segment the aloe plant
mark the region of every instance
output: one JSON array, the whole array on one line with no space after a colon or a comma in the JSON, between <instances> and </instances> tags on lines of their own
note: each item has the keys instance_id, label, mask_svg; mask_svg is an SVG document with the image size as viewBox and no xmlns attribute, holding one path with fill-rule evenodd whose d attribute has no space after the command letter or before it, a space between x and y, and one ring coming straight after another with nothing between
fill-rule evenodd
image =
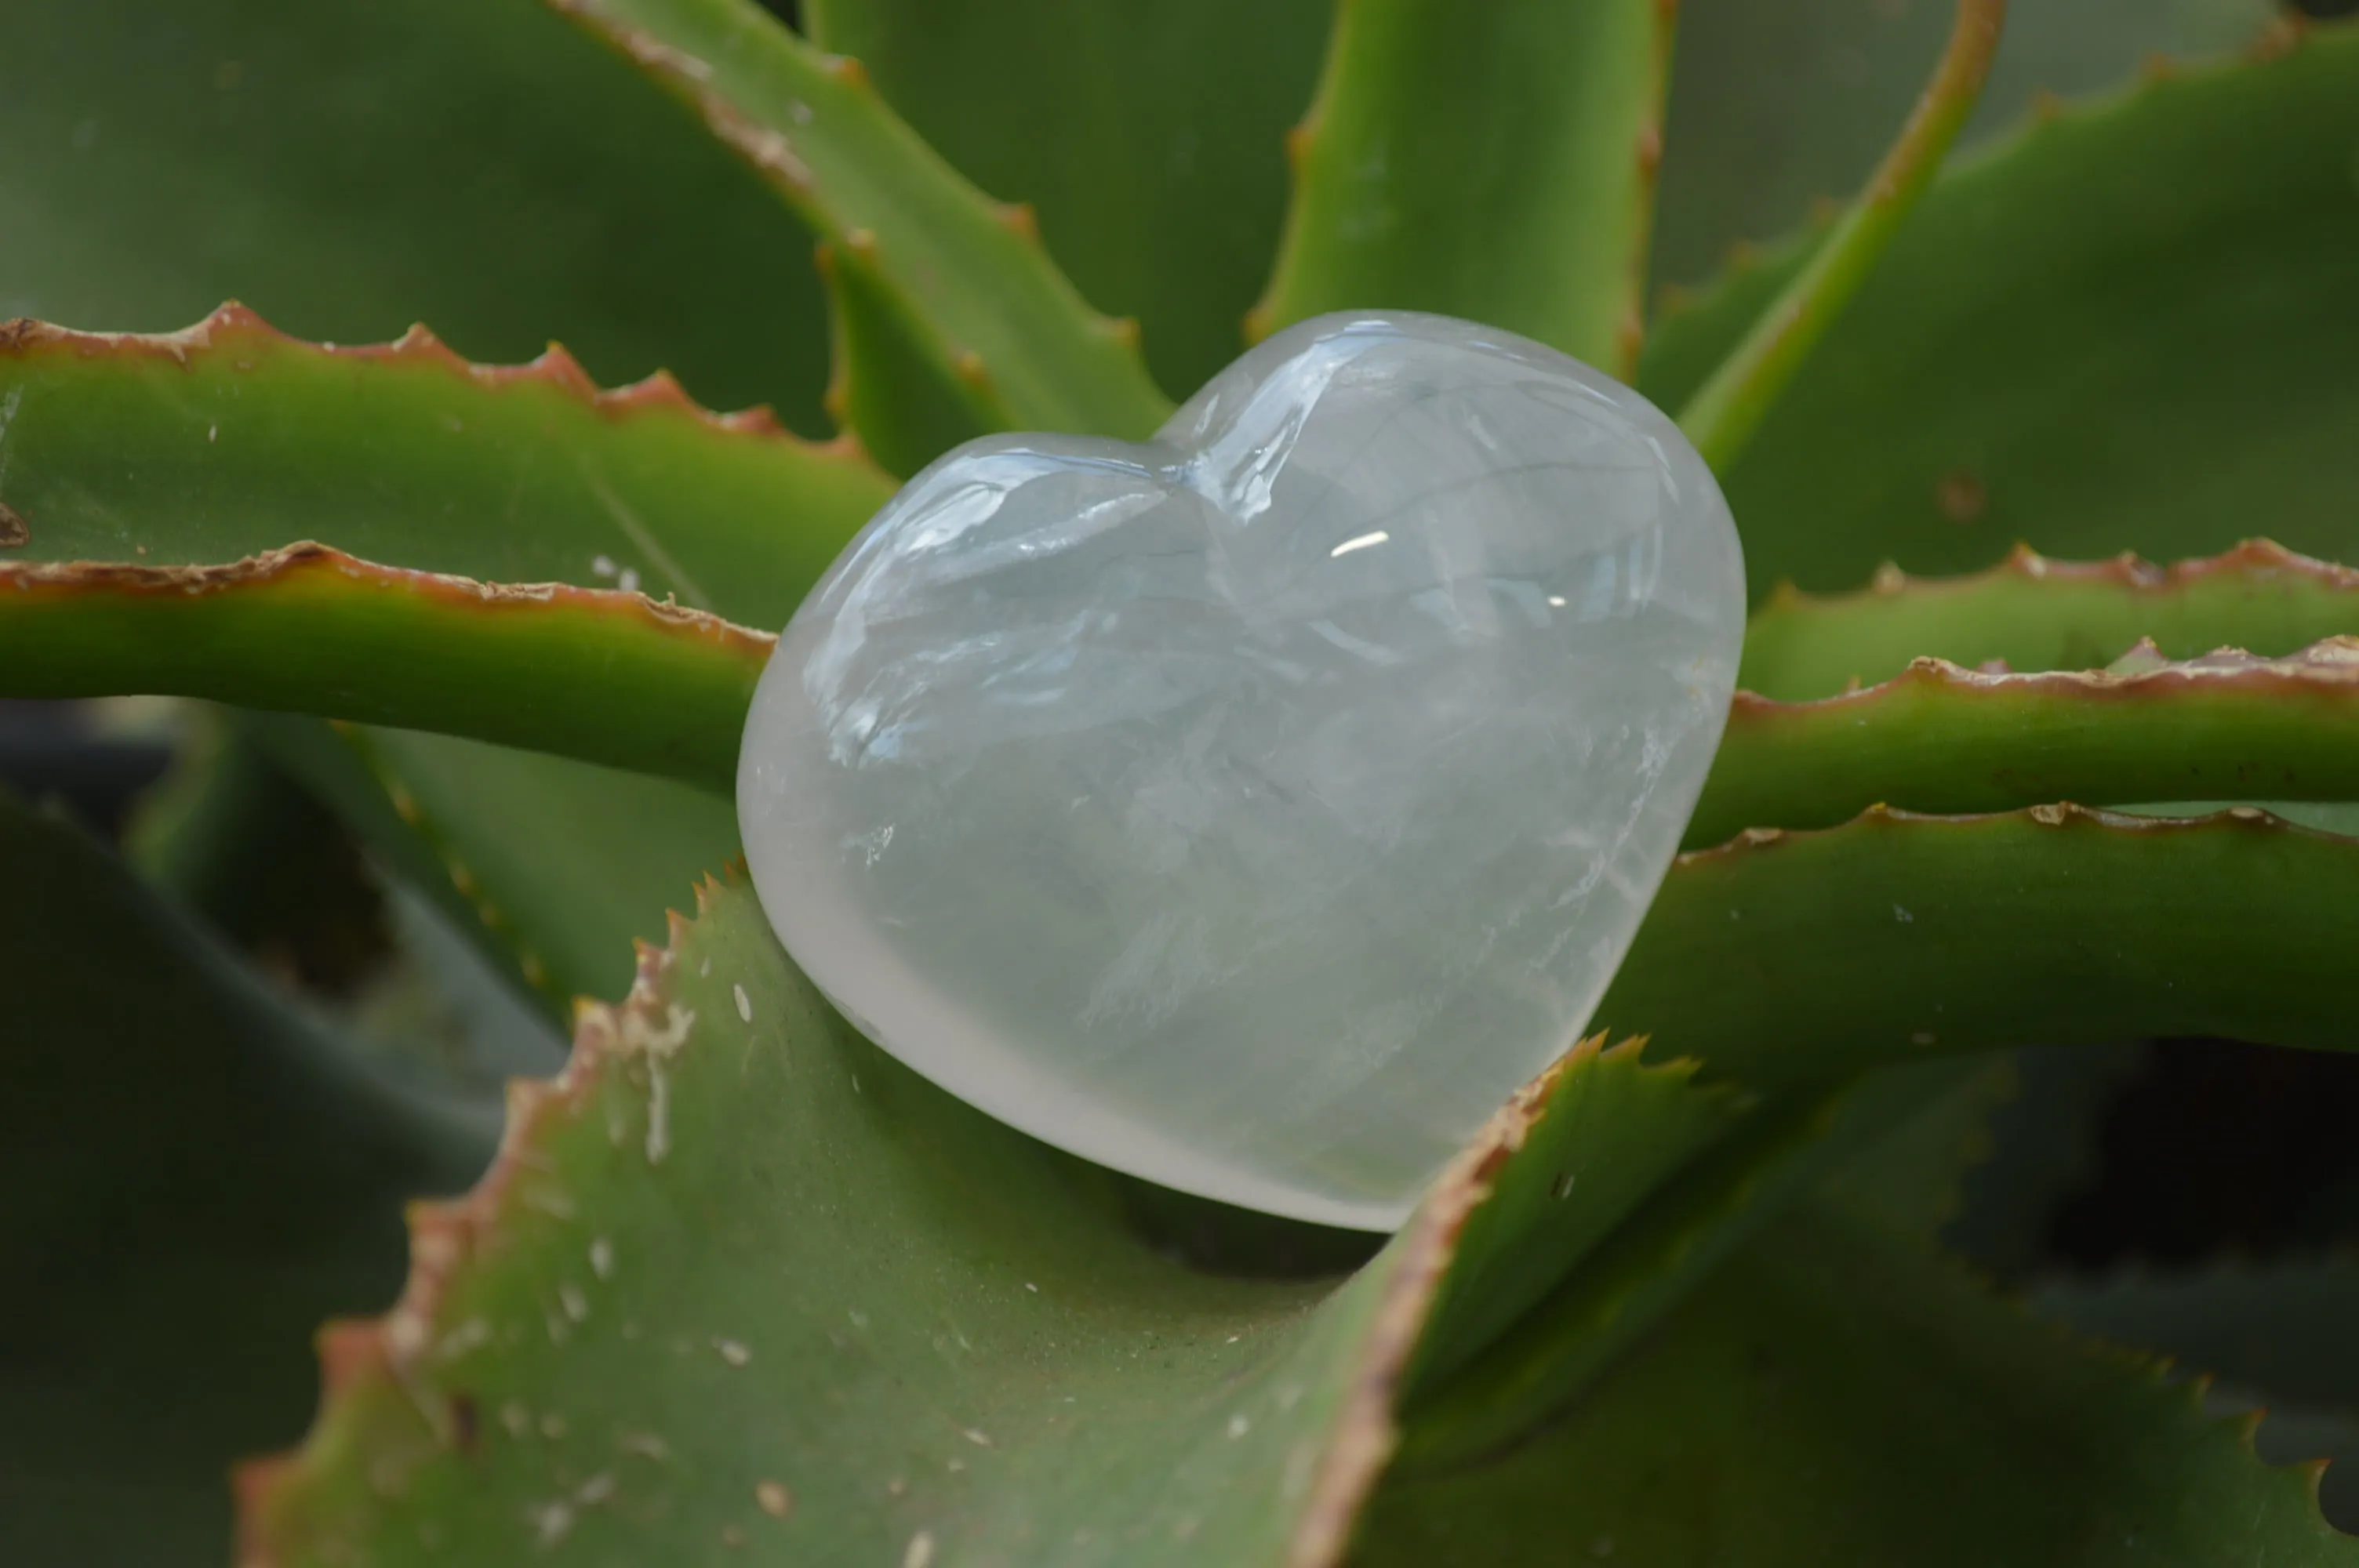
<instances>
[{"instance_id":1,"label":"aloe plant","mask_svg":"<svg viewBox=\"0 0 2359 1568\"><path fill-rule=\"evenodd\" d=\"M2053 1191L2090 1121L2118 1042L2189 1034L2336 1052L2359 871L2359 32L2236 0L2005 8L1729 0L1661 2L810 0L798 25L740 0L89 1L0 9L0 697L181 697L177 764L114 848L53 813L0 801L0 952L11 1126L0 1380L0 1554L14 1563L2354 1563L2308 1462L2359 1445L2348 1260L2265 1256L2221 1274L2041 1281L2027 1311L1948 1249ZM1140 436L1255 334L1356 306L1438 309L1529 334L1618 374L1677 414L1724 481L1757 600L1735 713L1681 856L1585 1040L1513 1100L1383 1246L1161 1193L1040 1147L951 1099L869 1045L795 971L743 882L727 794L744 709L776 628L901 476L970 435L1016 427Z\"/></svg>"}]
</instances>

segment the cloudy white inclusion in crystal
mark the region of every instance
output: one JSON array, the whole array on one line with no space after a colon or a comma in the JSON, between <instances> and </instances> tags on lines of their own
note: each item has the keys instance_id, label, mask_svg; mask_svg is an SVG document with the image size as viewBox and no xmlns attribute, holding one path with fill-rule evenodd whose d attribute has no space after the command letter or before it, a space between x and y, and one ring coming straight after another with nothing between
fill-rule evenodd
<instances>
[{"instance_id":1,"label":"cloudy white inclusion in crystal","mask_svg":"<svg viewBox=\"0 0 2359 1568\"><path fill-rule=\"evenodd\" d=\"M1368 1229L1397 1226L1440 1163L1587 1023L1675 849L1723 724L1743 631L1744 566L1729 513L1706 467L1669 420L1633 392L1544 346L1460 320L1392 312L1324 317L1277 334L1207 384L1149 443L1025 435L970 442L919 474L854 541L793 619L759 685L739 764L740 821L761 903L792 957L859 1027L901 1061L989 1114L1067 1150L1161 1184L1268 1212Z\"/></svg>"}]
</instances>

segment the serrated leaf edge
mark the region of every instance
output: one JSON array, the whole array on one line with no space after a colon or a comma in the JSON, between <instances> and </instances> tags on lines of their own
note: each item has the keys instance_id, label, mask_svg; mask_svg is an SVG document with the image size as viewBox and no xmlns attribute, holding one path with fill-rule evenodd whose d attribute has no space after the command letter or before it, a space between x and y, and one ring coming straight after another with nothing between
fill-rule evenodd
<instances>
[{"instance_id":1,"label":"serrated leaf edge","mask_svg":"<svg viewBox=\"0 0 2359 1568\"><path fill-rule=\"evenodd\" d=\"M272 1515L279 1494L297 1479L341 1400L373 1379L407 1390L429 1429L446 1445L461 1442L460 1416L426 1397L413 1373L424 1358L438 1354L433 1325L450 1281L472 1260L494 1251L513 1188L538 1163L533 1145L548 1119L580 1112L607 1073L636 1056L651 1061L687 1047L689 1016L661 993L690 918L668 910L666 946L638 943L633 985L619 1004L578 1000L571 1053L557 1076L546 1081L513 1080L506 1088L507 1116L496 1153L474 1188L460 1198L409 1206L410 1271L395 1305L380 1318L334 1321L318 1331L322 1394L312 1431L293 1451L244 1462L233 1472L239 1568L288 1568L273 1538ZM1643 1040L1626 1041L1605 1052L1601 1035L1582 1042L1518 1090L1441 1173L1396 1243L1399 1250L1359 1344L1358 1364L1324 1444L1284 1558L1286 1568L1338 1568L1362 1509L1399 1441L1395 1405L1402 1379L1469 1217L1486 1200L1503 1165L1527 1141L1568 1073L1599 1058L1643 1052ZM745 881L743 862L732 862L718 879L707 875L695 888L696 916L710 913L714 893ZM1690 1075L1696 1065L1682 1058L1641 1069Z\"/></svg>"},{"instance_id":2,"label":"serrated leaf edge","mask_svg":"<svg viewBox=\"0 0 2359 1568\"><path fill-rule=\"evenodd\" d=\"M668 370L659 368L638 382L602 389L567 348L553 342L537 358L516 365L482 364L457 353L423 324L414 324L397 341L354 346L313 341L288 334L240 302L230 300L190 326L165 333L86 331L22 317L0 322L0 357L30 357L42 353L71 353L85 357L136 355L168 358L185 368L198 356L227 356L245 343L297 351L345 361L437 365L488 389L534 383L555 388L608 416L626 417L660 412L687 416L722 433L784 441L798 448L865 466L868 460L856 438L847 433L824 441L812 441L788 429L766 404L722 413L696 402Z\"/></svg>"}]
</instances>

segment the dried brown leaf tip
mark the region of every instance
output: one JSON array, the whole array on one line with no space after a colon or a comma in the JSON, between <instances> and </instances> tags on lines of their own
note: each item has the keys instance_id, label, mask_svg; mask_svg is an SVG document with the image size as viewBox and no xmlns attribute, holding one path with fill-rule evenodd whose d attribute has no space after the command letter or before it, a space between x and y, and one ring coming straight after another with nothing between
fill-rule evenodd
<instances>
[{"instance_id":1,"label":"dried brown leaf tip","mask_svg":"<svg viewBox=\"0 0 2359 1568\"><path fill-rule=\"evenodd\" d=\"M29 525L23 516L4 503L0 503L0 549L21 547L28 543L31 537Z\"/></svg>"}]
</instances>

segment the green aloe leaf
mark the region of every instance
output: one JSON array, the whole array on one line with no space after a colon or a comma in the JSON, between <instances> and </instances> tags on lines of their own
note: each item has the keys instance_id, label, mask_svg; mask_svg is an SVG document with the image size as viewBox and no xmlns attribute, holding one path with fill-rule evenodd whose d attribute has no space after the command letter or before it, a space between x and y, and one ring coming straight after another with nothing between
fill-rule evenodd
<instances>
[{"instance_id":1,"label":"green aloe leaf","mask_svg":"<svg viewBox=\"0 0 2359 1568\"><path fill-rule=\"evenodd\" d=\"M512 952L522 976L561 1010L578 996L620 997L631 982L634 942L663 939L666 910L686 903L698 878L740 854L734 802L724 795L657 778L429 733L375 729L348 738L365 763L388 786L406 822L423 838L478 920Z\"/></svg>"},{"instance_id":2,"label":"green aloe leaf","mask_svg":"<svg viewBox=\"0 0 2359 1568\"><path fill-rule=\"evenodd\" d=\"M588 585L618 604L624 586L775 629L892 485L853 451L795 441L752 416L705 416L662 382L597 395L561 354L519 371L471 369L417 334L392 351L322 351L285 338L234 310L173 338L115 340L16 328L0 360L0 407L7 411L0 500L26 520L27 544L0 554L0 574L84 559L126 567L222 566L307 537L404 568L495 580ZM556 761L486 752L470 782L453 743L388 740L373 755L415 813L421 800L456 861L457 886L332 737L274 727L278 752L394 866L461 917L484 910L524 975L560 1006L582 990L612 995L627 978L629 935L661 937L661 911L735 847L730 812L711 797ZM21 681L66 678L72 665L46 656L8 665ZM295 677L308 665L234 640L223 646ZM493 678L480 682L484 712L523 713ZM377 687L409 660L365 672Z\"/></svg>"},{"instance_id":3,"label":"green aloe leaf","mask_svg":"<svg viewBox=\"0 0 2359 1568\"><path fill-rule=\"evenodd\" d=\"M99 562L142 568L223 565L309 539L385 566L507 583L562 583L630 590L766 626L782 625L802 591L893 486L852 448L803 442L758 412L717 417L694 406L665 377L602 394L560 349L519 368L472 367L419 329L386 347L328 350L286 337L243 308L226 307L183 332L150 337L83 334L22 321L0 329L0 499L23 521L27 540L0 557L11 563Z\"/></svg>"},{"instance_id":4,"label":"green aloe leaf","mask_svg":"<svg viewBox=\"0 0 2359 1568\"><path fill-rule=\"evenodd\" d=\"M231 1533L227 1468L235 1458L299 1433L317 1400L310 1334L322 1315L378 1309L401 1280L402 1201L422 1192L451 1192L473 1177L490 1150L490 1121L422 1099L266 988L81 833L0 798L0 974L9 1002L0 1091L17 1113L0 1168L14 1195L0 1224L0 1267L10 1281L0 1316L0 1557L13 1563L105 1567L219 1560Z\"/></svg>"},{"instance_id":5,"label":"green aloe leaf","mask_svg":"<svg viewBox=\"0 0 2359 1568\"><path fill-rule=\"evenodd\" d=\"M1169 410L1136 351L1136 328L1096 315L1049 258L1027 215L995 204L965 181L887 107L856 62L813 49L751 0L548 0L648 70L762 173L825 241L866 249L879 295L908 347L983 427L1089 431L1139 438L1151 431Z\"/></svg>"},{"instance_id":6,"label":"green aloe leaf","mask_svg":"<svg viewBox=\"0 0 2359 1568\"><path fill-rule=\"evenodd\" d=\"M2248 541L2222 555L2158 568L2130 556L2087 564L2049 560L2020 546L1988 572L1948 579L1912 579L1895 568L1878 573L1868 589L1844 594L1807 595L1781 584L1749 621L1738 684L1748 691L1779 701L1806 701L1897 676L1919 656L1930 656L1970 666L1995 664L2017 670L2082 669L2107 666L2144 638L2170 659L2185 659L2227 646L2266 656L2285 655L2326 638L2359 633L2359 575L2263 541Z\"/></svg>"},{"instance_id":7,"label":"green aloe leaf","mask_svg":"<svg viewBox=\"0 0 2359 1568\"><path fill-rule=\"evenodd\" d=\"M1349 1283L1229 1279L1191 1271L1128 1229L1085 1171L951 1099L860 1040L785 961L747 890L709 885L667 951L647 950L626 1003L584 1012L572 1065L549 1087L520 1092L503 1161L467 1201L420 1212L410 1289L384 1324L338 1340L334 1392L308 1446L249 1485L248 1562L512 1561L538 1547L678 1562L861 1555L881 1561L1332 1563L1395 1439L1389 1392L1412 1357L1493 1327L1488 1302L1441 1283L1456 1258L1473 1279L1529 1294L1483 1205L1554 1206L1569 1237L1597 1237L1636 1194L1614 1171L1709 1139L1743 1104L1616 1052L1580 1052L1503 1113L1390 1246ZM1590 1147L1607 1112L1614 1147Z\"/></svg>"},{"instance_id":8,"label":"green aloe leaf","mask_svg":"<svg viewBox=\"0 0 2359 1568\"><path fill-rule=\"evenodd\" d=\"M669 364L701 397L727 406L769 401L796 429L821 430L827 335L806 232L750 172L640 77L532 0L402 0L398 5L321 5L300 0L93 0L69 5L16 5L0 14L0 136L11 151L0 178L0 318L27 315L92 329L169 330L234 295L310 339L377 341L429 319L472 357L521 360L562 337L605 382L630 380Z\"/></svg>"},{"instance_id":9,"label":"green aloe leaf","mask_svg":"<svg viewBox=\"0 0 2359 1568\"><path fill-rule=\"evenodd\" d=\"M2359 1317L2359 1257L2332 1256L2226 1260L2197 1269L2142 1268L2093 1277L2040 1281L2027 1293L2027 1305L2084 1334L2169 1354L2186 1368L2306 1404L2337 1406L2359 1413L2359 1352L2348 1330Z\"/></svg>"},{"instance_id":10,"label":"green aloe leaf","mask_svg":"<svg viewBox=\"0 0 2359 1568\"><path fill-rule=\"evenodd\" d=\"M1317 95L1292 145L1296 183L1274 276L1251 320L1256 337L1324 310L1410 308L1466 316L1542 341L1576 357L1626 376L1636 357L1670 27L1670 9L1648 0L1561 5L1544 0L1499 0L1471 27L1461 6L1420 0L1403 5L1341 6Z\"/></svg>"},{"instance_id":11,"label":"green aloe leaf","mask_svg":"<svg viewBox=\"0 0 2359 1568\"><path fill-rule=\"evenodd\" d=\"M1797 704L1739 696L1687 836L1690 845L1716 844L1751 827L1831 827L1876 803L1931 813L1994 812L2062 799L2106 806L2167 799L2343 801L2359 798L2359 642L2339 637L2279 660L2228 653L2169 664L2147 643L2110 671L1986 675L1929 657L1876 687Z\"/></svg>"},{"instance_id":12,"label":"green aloe leaf","mask_svg":"<svg viewBox=\"0 0 2359 1568\"><path fill-rule=\"evenodd\" d=\"M2297 1256L2224 1260L2200 1268L2132 1268L2093 1277L2050 1278L2033 1284L2025 1300L2032 1311L2088 1336L2169 1357L2180 1371L2218 1380L2206 1391L2209 1405L2266 1410L2255 1441L2261 1454L2281 1464L2322 1458L2331 1460L2320 1486L2326 1518L2348 1532L2359 1526L2359 1359L2348 1330L2359 1312L2359 1260L2346 1255Z\"/></svg>"},{"instance_id":13,"label":"green aloe leaf","mask_svg":"<svg viewBox=\"0 0 2359 1568\"><path fill-rule=\"evenodd\" d=\"M2295 827L2251 806L2180 821L2056 806L1988 817L1928 817L1874 808L1844 827L1811 832L1756 831L1676 861L1594 1019L1600 1028L1650 1034L1662 1052L1702 1056L1708 1071L1762 1087L1813 1082L1841 1069L1970 1050L2195 1034L2338 1051L2352 1046L2338 979L2359 921L2339 892L2359 870L2359 840Z\"/></svg>"},{"instance_id":14,"label":"green aloe leaf","mask_svg":"<svg viewBox=\"0 0 2359 1568\"><path fill-rule=\"evenodd\" d=\"M2349 171L2359 134L2359 30L2322 27L2276 58L2148 83L2109 103L2057 114L1941 178L1724 480L1758 596L1786 578L1812 591L1856 588L1886 558L1915 573L1947 573L1991 566L2019 540L2050 555L2090 559L2134 547L2153 557L2223 550L2260 522L2288 547L2332 558L2353 553L2359 448L2349 439L2359 401L2342 348L2359 330L2347 259L2359 249L2359 194ZM1658 324L1639 385L1672 406L1706 377L1803 256L1803 246Z\"/></svg>"},{"instance_id":15,"label":"green aloe leaf","mask_svg":"<svg viewBox=\"0 0 2359 1568\"><path fill-rule=\"evenodd\" d=\"M955 0L817 0L804 6L804 22L816 44L860 59L895 110L981 189L1034 208L1047 247L1091 300L1142 323L1144 353L1162 386L1176 397L1190 394L1240 351L1245 315L1264 283L1287 200L1283 137L1310 101L1332 7L1329 0L1221 0L1073 7L1043 0L976 6Z\"/></svg>"},{"instance_id":16,"label":"green aloe leaf","mask_svg":"<svg viewBox=\"0 0 2359 1568\"><path fill-rule=\"evenodd\" d=\"M1807 261L1763 308L1749 331L1680 409L1681 427L1716 472L1726 472L1764 416L1867 276L1938 171L1958 131L1973 108L1998 45L2007 0L1958 0L1952 31L1922 95L1886 156L1857 198L1833 220Z\"/></svg>"},{"instance_id":17,"label":"green aloe leaf","mask_svg":"<svg viewBox=\"0 0 2359 1568\"><path fill-rule=\"evenodd\" d=\"M727 787L734 769L740 727L771 640L705 614L668 611L632 594L597 593L548 585L518 589L375 567L321 546L304 545L224 568L0 567L0 659L11 697L74 697L132 692L203 697L255 708L318 712L358 721L438 729Z\"/></svg>"},{"instance_id":18,"label":"green aloe leaf","mask_svg":"<svg viewBox=\"0 0 2359 1568\"><path fill-rule=\"evenodd\" d=\"M1685 0L1680 11L1658 222L1655 276L1684 283L1709 276L1732 244L1784 232L1803 220L1812 203L1855 190L1875 165L1941 48L1948 9L1940 4L1895 5L1880 0ZM2071 5L2016 5L1980 106L1962 135L1969 146L2011 128L2039 102L2111 89L2156 59L2203 60L2241 52L2279 20L2272 0L2079 0Z\"/></svg>"},{"instance_id":19,"label":"green aloe leaf","mask_svg":"<svg viewBox=\"0 0 2359 1568\"><path fill-rule=\"evenodd\" d=\"M1589 1559L1671 1568L1899 1563L1960 1568L1999 1563L2038 1568L2174 1562L2320 1565L2359 1562L2359 1541L2335 1533L2318 1514L2314 1470L2269 1470L2253 1455L2247 1422L2205 1417L2194 1391L2127 1357L2083 1348L1984 1293L1947 1263L1830 1217L1804 1214L1765 1232L1600 1381L1574 1411L1531 1441L1495 1451L1453 1473L1405 1482L1380 1494L1353 1553L1363 1568L1449 1561L1515 1566Z\"/></svg>"}]
</instances>

